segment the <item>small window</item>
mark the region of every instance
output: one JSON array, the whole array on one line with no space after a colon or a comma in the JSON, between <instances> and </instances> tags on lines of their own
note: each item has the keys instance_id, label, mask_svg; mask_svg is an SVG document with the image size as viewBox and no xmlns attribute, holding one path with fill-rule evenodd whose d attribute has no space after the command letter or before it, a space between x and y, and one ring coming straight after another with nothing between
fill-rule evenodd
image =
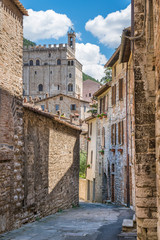
<instances>
[{"instance_id":1,"label":"small window","mask_svg":"<svg viewBox=\"0 0 160 240\"><path fill-rule=\"evenodd\" d=\"M113 87L112 85L112 105L116 105L116 83Z\"/></svg>"},{"instance_id":2,"label":"small window","mask_svg":"<svg viewBox=\"0 0 160 240\"><path fill-rule=\"evenodd\" d=\"M57 61L57 65L61 65L61 60L59 58Z\"/></svg>"},{"instance_id":3,"label":"small window","mask_svg":"<svg viewBox=\"0 0 160 240\"><path fill-rule=\"evenodd\" d=\"M37 71L35 71L35 75L37 75Z\"/></svg>"},{"instance_id":4,"label":"small window","mask_svg":"<svg viewBox=\"0 0 160 240\"><path fill-rule=\"evenodd\" d=\"M116 145L116 124L113 124L111 127L111 143L112 145Z\"/></svg>"},{"instance_id":5,"label":"small window","mask_svg":"<svg viewBox=\"0 0 160 240\"><path fill-rule=\"evenodd\" d=\"M68 87L68 91L71 92L73 91L73 84L69 84Z\"/></svg>"},{"instance_id":6,"label":"small window","mask_svg":"<svg viewBox=\"0 0 160 240\"><path fill-rule=\"evenodd\" d=\"M91 97L91 93L89 93L89 97Z\"/></svg>"},{"instance_id":7,"label":"small window","mask_svg":"<svg viewBox=\"0 0 160 240\"><path fill-rule=\"evenodd\" d=\"M49 64L46 62L45 61L44 66L47 66Z\"/></svg>"},{"instance_id":8,"label":"small window","mask_svg":"<svg viewBox=\"0 0 160 240\"><path fill-rule=\"evenodd\" d=\"M115 170L115 166L116 165L112 164L112 171L114 174Z\"/></svg>"},{"instance_id":9,"label":"small window","mask_svg":"<svg viewBox=\"0 0 160 240\"><path fill-rule=\"evenodd\" d=\"M43 85L41 83L38 87L38 89L39 91L43 91Z\"/></svg>"},{"instance_id":10,"label":"small window","mask_svg":"<svg viewBox=\"0 0 160 240\"><path fill-rule=\"evenodd\" d=\"M103 174L102 173L102 165L103 164L99 163L99 175Z\"/></svg>"},{"instance_id":11,"label":"small window","mask_svg":"<svg viewBox=\"0 0 160 240\"><path fill-rule=\"evenodd\" d=\"M52 74L52 71L50 71L50 74Z\"/></svg>"},{"instance_id":12,"label":"small window","mask_svg":"<svg viewBox=\"0 0 160 240\"><path fill-rule=\"evenodd\" d=\"M30 66L33 66L33 60L30 60L29 63Z\"/></svg>"},{"instance_id":13,"label":"small window","mask_svg":"<svg viewBox=\"0 0 160 240\"><path fill-rule=\"evenodd\" d=\"M51 57L51 53L49 53L48 55L49 59Z\"/></svg>"},{"instance_id":14,"label":"small window","mask_svg":"<svg viewBox=\"0 0 160 240\"><path fill-rule=\"evenodd\" d=\"M43 105L41 105L41 109L44 111L45 110L45 106Z\"/></svg>"},{"instance_id":15,"label":"small window","mask_svg":"<svg viewBox=\"0 0 160 240\"><path fill-rule=\"evenodd\" d=\"M64 100L63 99L63 96L60 96L60 101Z\"/></svg>"},{"instance_id":16,"label":"small window","mask_svg":"<svg viewBox=\"0 0 160 240\"><path fill-rule=\"evenodd\" d=\"M68 61L68 66L70 66L70 61Z\"/></svg>"},{"instance_id":17,"label":"small window","mask_svg":"<svg viewBox=\"0 0 160 240\"><path fill-rule=\"evenodd\" d=\"M59 109L59 105L56 104L56 111L60 110Z\"/></svg>"},{"instance_id":18,"label":"small window","mask_svg":"<svg viewBox=\"0 0 160 240\"><path fill-rule=\"evenodd\" d=\"M39 66L40 65L40 61L38 60L36 60L36 66Z\"/></svg>"},{"instance_id":19,"label":"small window","mask_svg":"<svg viewBox=\"0 0 160 240\"><path fill-rule=\"evenodd\" d=\"M92 136L92 122L90 125L90 136Z\"/></svg>"},{"instance_id":20,"label":"small window","mask_svg":"<svg viewBox=\"0 0 160 240\"><path fill-rule=\"evenodd\" d=\"M76 110L76 104L71 104L71 107L70 105L71 110Z\"/></svg>"},{"instance_id":21,"label":"small window","mask_svg":"<svg viewBox=\"0 0 160 240\"><path fill-rule=\"evenodd\" d=\"M74 61L72 60L71 62L71 66L73 66L74 65Z\"/></svg>"},{"instance_id":22,"label":"small window","mask_svg":"<svg viewBox=\"0 0 160 240\"><path fill-rule=\"evenodd\" d=\"M93 151L91 151L91 166L93 162Z\"/></svg>"},{"instance_id":23,"label":"small window","mask_svg":"<svg viewBox=\"0 0 160 240\"><path fill-rule=\"evenodd\" d=\"M57 89L60 90L60 86L58 84Z\"/></svg>"},{"instance_id":24,"label":"small window","mask_svg":"<svg viewBox=\"0 0 160 240\"><path fill-rule=\"evenodd\" d=\"M72 74L70 72L69 77L70 78L72 78Z\"/></svg>"}]
</instances>

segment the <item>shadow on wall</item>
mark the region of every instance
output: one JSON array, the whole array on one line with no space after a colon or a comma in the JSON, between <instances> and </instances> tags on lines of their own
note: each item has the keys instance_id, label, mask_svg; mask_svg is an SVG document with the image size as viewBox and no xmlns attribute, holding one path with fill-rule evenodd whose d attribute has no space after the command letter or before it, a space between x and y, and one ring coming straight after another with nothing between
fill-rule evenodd
<instances>
[{"instance_id":1,"label":"shadow on wall","mask_svg":"<svg viewBox=\"0 0 160 240\"><path fill-rule=\"evenodd\" d=\"M27 223L56 212L57 211L78 205L79 201L79 142L79 132L60 123L23 108L20 100L17 100L6 92L1 90L0 93L0 232L8 231L21 226L21 224Z\"/></svg>"},{"instance_id":2,"label":"shadow on wall","mask_svg":"<svg viewBox=\"0 0 160 240\"><path fill-rule=\"evenodd\" d=\"M40 116L25 109L24 119L25 121L24 125L25 133L25 150L26 156L24 174L25 172L25 184L24 205L28 210L34 208L33 212L41 217L55 212L62 209L68 208L79 203L78 195L79 167L79 133L75 130L43 116Z\"/></svg>"}]
</instances>

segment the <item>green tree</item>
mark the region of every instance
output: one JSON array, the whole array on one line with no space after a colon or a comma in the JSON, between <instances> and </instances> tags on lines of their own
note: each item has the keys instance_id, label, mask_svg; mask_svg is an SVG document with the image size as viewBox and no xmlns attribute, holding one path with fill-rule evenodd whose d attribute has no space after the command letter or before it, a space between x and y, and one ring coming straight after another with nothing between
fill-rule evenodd
<instances>
[{"instance_id":1,"label":"green tree","mask_svg":"<svg viewBox=\"0 0 160 240\"><path fill-rule=\"evenodd\" d=\"M81 151L80 154L80 169L79 176L80 178L84 178L85 180L86 176L86 172L87 158L87 153L83 151Z\"/></svg>"},{"instance_id":2,"label":"green tree","mask_svg":"<svg viewBox=\"0 0 160 240\"><path fill-rule=\"evenodd\" d=\"M103 84L104 84L111 81L112 79L112 69L113 68L109 67L105 69L105 77L104 77L99 81Z\"/></svg>"}]
</instances>

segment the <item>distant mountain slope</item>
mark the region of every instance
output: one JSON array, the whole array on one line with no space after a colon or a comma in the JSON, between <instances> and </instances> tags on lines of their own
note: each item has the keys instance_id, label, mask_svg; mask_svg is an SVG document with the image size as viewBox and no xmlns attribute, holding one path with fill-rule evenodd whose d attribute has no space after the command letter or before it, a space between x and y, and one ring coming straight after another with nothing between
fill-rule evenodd
<instances>
[{"instance_id":1,"label":"distant mountain slope","mask_svg":"<svg viewBox=\"0 0 160 240\"><path fill-rule=\"evenodd\" d=\"M99 83L99 81L92 77L84 73L83 74L83 81L89 80L88 79Z\"/></svg>"},{"instance_id":2,"label":"distant mountain slope","mask_svg":"<svg viewBox=\"0 0 160 240\"><path fill-rule=\"evenodd\" d=\"M23 38L23 46L36 46L36 43L32 42L33 41L28 40L25 38Z\"/></svg>"}]
</instances>

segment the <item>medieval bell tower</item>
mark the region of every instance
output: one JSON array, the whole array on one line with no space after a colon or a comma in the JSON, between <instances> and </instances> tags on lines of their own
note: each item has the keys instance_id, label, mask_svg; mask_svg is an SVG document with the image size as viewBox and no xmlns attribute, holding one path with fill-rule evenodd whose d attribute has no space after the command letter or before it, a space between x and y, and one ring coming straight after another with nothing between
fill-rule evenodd
<instances>
[{"instance_id":1,"label":"medieval bell tower","mask_svg":"<svg viewBox=\"0 0 160 240\"><path fill-rule=\"evenodd\" d=\"M71 27L71 29L68 33L68 44L73 50L75 53L76 43L76 35L73 29Z\"/></svg>"}]
</instances>

